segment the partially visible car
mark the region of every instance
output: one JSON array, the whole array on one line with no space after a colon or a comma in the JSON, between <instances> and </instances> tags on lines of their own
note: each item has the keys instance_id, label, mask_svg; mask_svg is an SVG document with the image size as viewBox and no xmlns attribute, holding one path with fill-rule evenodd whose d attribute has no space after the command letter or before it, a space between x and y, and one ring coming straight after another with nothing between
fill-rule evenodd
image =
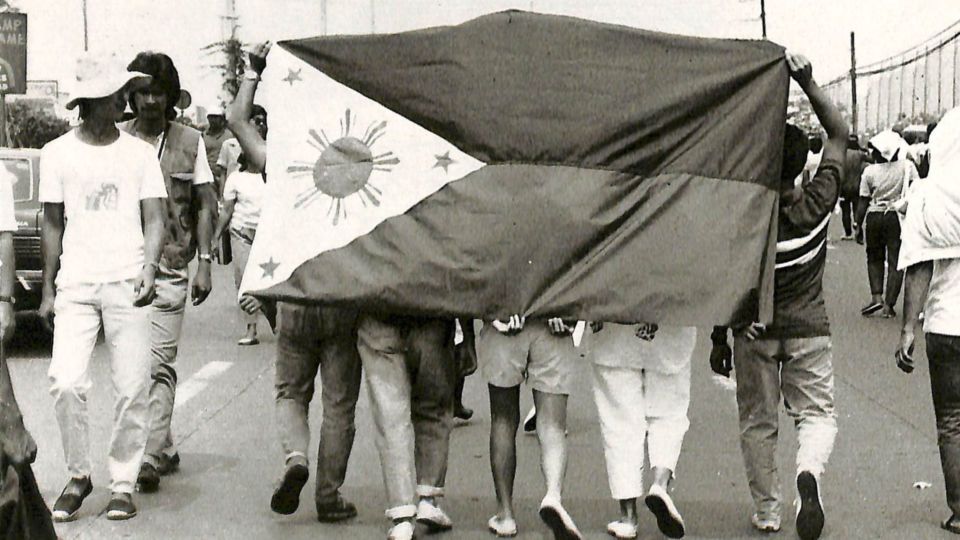
<instances>
[{"instance_id":1,"label":"partially visible car","mask_svg":"<svg viewBox=\"0 0 960 540\"><path fill-rule=\"evenodd\" d=\"M22 149L0 148L0 163L15 179L13 187L16 220L18 228L14 235L14 246L17 270L17 283L15 289L16 303L14 308L18 311L38 310L42 291L42 271L41 238L42 206L38 199L40 149Z\"/></svg>"}]
</instances>

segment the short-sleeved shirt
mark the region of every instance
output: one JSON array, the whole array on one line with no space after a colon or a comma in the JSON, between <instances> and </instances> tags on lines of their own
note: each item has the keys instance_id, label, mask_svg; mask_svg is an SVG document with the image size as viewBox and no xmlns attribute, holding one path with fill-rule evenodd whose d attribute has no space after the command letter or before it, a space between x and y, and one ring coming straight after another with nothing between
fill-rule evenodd
<instances>
[{"instance_id":1,"label":"short-sleeved shirt","mask_svg":"<svg viewBox=\"0 0 960 540\"><path fill-rule=\"evenodd\" d=\"M229 131L225 130L215 136L204 131L202 139L203 138L208 165L212 171L213 166L217 164L221 148L224 142L232 137L232 135Z\"/></svg>"},{"instance_id":2,"label":"short-sleeved shirt","mask_svg":"<svg viewBox=\"0 0 960 540\"><path fill-rule=\"evenodd\" d=\"M250 228L256 229L258 224L265 194L266 185L261 174L244 171L237 171L228 177L224 186L223 201L236 201L230 224L231 228L237 229Z\"/></svg>"},{"instance_id":3,"label":"short-sleeved shirt","mask_svg":"<svg viewBox=\"0 0 960 540\"><path fill-rule=\"evenodd\" d=\"M17 179L15 175L9 171L4 166L0 165L0 232L12 232L16 231L18 227L15 215L13 185ZM0 261L0 267L2 267L2 261Z\"/></svg>"},{"instance_id":4,"label":"short-sleeved shirt","mask_svg":"<svg viewBox=\"0 0 960 540\"><path fill-rule=\"evenodd\" d=\"M868 212L883 212L897 209L897 204L903 197L907 188L911 186L913 182L919 178L919 174L914 164L909 159L901 159L897 161L867 165L862 174L859 193L861 197L870 197Z\"/></svg>"},{"instance_id":5,"label":"short-sleeved shirt","mask_svg":"<svg viewBox=\"0 0 960 540\"><path fill-rule=\"evenodd\" d=\"M825 158L813 178L801 187L801 196L790 205L781 205L778 216L778 232L774 283L774 317L764 334L765 338L779 339L822 336L830 334L828 318L823 297L822 282L826 259L826 242L829 218L837 203L843 164L835 160Z\"/></svg>"},{"instance_id":6,"label":"short-sleeved shirt","mask_svg":"<svg viewBox=\"0 0 960 540\"><path fill-rule=\"evenodd\" d=\"M140 139L121 131L118 139L110 144L101 146L88 144L79 139L75 129L43 146L41 153L39 200L44 203L62 203L64 207L65 226L57 285L81 283L104 283L136 278L144 263L144 242L140 201L151 198L163 198L167 196L164 180L155 149Z\"/></svg>"},{"instance_id":7,"label":"short-sleeved shirt","mask_svg":"<svg viewBox=\"0 0 960 540\"><path fill-rule=\"evenodd\" d=\"M933 333L954 336L960 336L960 258L937 260L933 261L933 271L924 309L924 332Z\"/></svg>"},{"instance_id":8,"label":"short-sleeved shirt","mask_svg":"<svg viewBox=\"0 0 960 540\"><path fill-rule=\"evenodd\" d=\"M863 151L854 149L847 149L845 154L844 173L840 196L845 199L855 200L858 197L863 170L867 164L866 159L866 155Z\"/></svg>"},{"instance_id":9,"label":"short-sleeved shirt","mask_svg":"<svg viewBox=\"0 0 960 540\"><path fill-rule=\"evenodd\" d=\"M216 163L225 169L227 177L239 169L238 159L242 151L239 143L236 138L232 138L225 141L221 146L218 158Z\"/></svg>"},{"instance_id":10,"label":"short-sleeved shirt","mask_svg":"<svg viewBox=\"0 0 960 540\"><path fill-rule=\"evenodd\" d=\"M18 227L16 219L15 212L13 189L13 184L17 182L17 177L0 163L0 232L16 231Z\"/></svg>"}]
</instances>

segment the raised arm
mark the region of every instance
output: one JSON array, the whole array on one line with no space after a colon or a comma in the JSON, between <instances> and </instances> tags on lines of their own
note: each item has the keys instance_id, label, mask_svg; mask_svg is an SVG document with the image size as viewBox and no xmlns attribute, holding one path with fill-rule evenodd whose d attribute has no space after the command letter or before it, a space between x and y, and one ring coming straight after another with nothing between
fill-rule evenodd
<instances>
[{"instance_id":1,"label":"raised arm","mask_svg":"<svg viewBox=\"0 0 960 540\"><path fill-rule=\"evenodd\" d=\"M812 65L808 59L801 55L787 52L786 59L790 74L807 96L816 115L827 135L827 139L824 144L823 160L835 160L843 164L845 156L846 144L849 133L849 128L838 109L822 90L813 78Z\"/></svg>"},{"instance_id":2,"label":"raised arm","mask_svg":"<svg viewBox=\"0 0 960 540\"><path fill-rule=\"evenodd\" d=\"M237 139L246 158L248 166L258 170L264 170L266 162L266 143L255 128L249 121L253 107L254 99L261 74L266 66L266 56L270 48L270 42L257 45L249 54L249 65L255 77L245 75L240 84L238 92L233 102L229 107L227 117L227 124Z\"/></svg>"},{"instance_id":3,"label":"raised arm","mask_svg":"<svg viewBox=\"0 0 960 540\"><path fill-rule=\"evenodd\" d=\"M818 227L834 208L839 196L839 185L842 178L848 128L839 111L821 90L813 78L811 64L805 57L788 53L786 58L791 77L798 83L810 100L811 104L827 135L820 167L810 182L803 186L799 198L788 205L782 205L780 209L782 220L801 234L806 234Z\"/></svg>"}]
</instances>

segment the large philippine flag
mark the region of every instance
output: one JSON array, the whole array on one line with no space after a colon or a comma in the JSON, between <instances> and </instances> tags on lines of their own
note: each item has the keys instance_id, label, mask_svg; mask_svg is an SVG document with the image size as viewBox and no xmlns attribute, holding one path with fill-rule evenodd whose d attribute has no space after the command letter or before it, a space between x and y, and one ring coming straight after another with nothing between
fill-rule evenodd
<instances>
[{"instance_id":1,"label":"large philippine flag","mask_svg":"<svg viewBox=\"0 0 960 540\"><path fill-rule=\"evenodd\" d=\"M771 318L778 181L788 82L782 47L769 42L705 39L663 34L571 18L512 11L489 15L459 25L398 34L322 37L280 42L270 54L264 80L269 98L268 197L241 288L243 292L284 301L334 304L392 313L496 318L518 313L533 317L560 316L589 320L705 325Z\"/></svg>"}]
</instances>

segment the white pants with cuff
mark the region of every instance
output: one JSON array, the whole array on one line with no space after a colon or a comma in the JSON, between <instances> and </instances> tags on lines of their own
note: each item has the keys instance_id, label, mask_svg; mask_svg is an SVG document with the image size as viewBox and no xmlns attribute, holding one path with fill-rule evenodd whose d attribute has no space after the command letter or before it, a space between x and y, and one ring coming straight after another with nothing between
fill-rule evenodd
<instances>
[{"instance_id":1,"label":"white pants with cuff","mask_svg":"<svg viewBox=\"0 0 960 540\"><path fill-rule=\"evenodd\" d=\"M147 307L134 307L134 279L116 282L78 284L59 287L55 301L55 316L52 358L48 371L68 471L72 477L90 476L92 469L89 456L89 427L86 395L92 386L88 368L102 323L111 364L111 379L116 395L108 460L111 491L132 493L143 456L148 432L148 394L150 383L149 321Z\"/></svg>"},{"instance_id":2,"label":"white pants with cuff","mask_svg":"<svg viewBox=\"0 0 960 540\"><path fill-rule=\"evenodd\" d=\"M684 436L689 426L687 415L690 395L690 361L696 337L695 328L676 329L683 333L666 331L660 339L654 352L650 343L634 336L633 326L607 324L601 332L593 335L591 351L594 395L599 417L609 484L612 497L618 500L639 498L646 494L643 487L644 445L645 440L651 468L676 469ZM662 361L665 354L671 357L668 361Z\"/></svg>"}]
</instances>

